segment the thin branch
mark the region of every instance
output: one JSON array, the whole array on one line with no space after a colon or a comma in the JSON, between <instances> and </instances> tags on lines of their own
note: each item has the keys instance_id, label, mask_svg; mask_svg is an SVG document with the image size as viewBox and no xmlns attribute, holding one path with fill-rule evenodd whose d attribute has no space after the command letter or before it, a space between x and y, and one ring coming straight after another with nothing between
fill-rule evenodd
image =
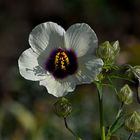
<instances>
[{"instance_id":1,"label":"thin branch","mask_svg":"<svg viewBox=\"0 0 140 140\"><path fill-rule=\"evenodd\" d=\"M122 102L120 107L116 116L116 119L119 117L122 112L122 111L124 104L123 102Z\"/></svg>"},{"instance_id":2,"label":"thin branch","mask_svg":"<svg viewBox=\"0 0 140 140\"><path fill-rule=\"evenodd\" d=\"M129 135L128 140L130 140L132 138L133 134L133 132Z\"/></svg>"},{"instance_id":3,"label":"thin branch","mask_svg":"<svg viewBox=\"0 0 140 140\"><path fill-rule=\"evenodd\" d=\"M109 76L107 77L114 90L116 94L118 93L116 88L113 83L110 77Z\"/></svg>"},{"instance_id":4,"label":"thin branch","mask_svg":"<svg viewBox=\"0 0 140 140\"><path fill-rule=\"evenodd\" d=\"M68 125L67 120L68 119L64 118L64 122L65 126L69 132L71 132L72 135L76 137L76 140L82 140L76 133L71 130L73 129L70 129Z\"/></svg>"}]
</instances>

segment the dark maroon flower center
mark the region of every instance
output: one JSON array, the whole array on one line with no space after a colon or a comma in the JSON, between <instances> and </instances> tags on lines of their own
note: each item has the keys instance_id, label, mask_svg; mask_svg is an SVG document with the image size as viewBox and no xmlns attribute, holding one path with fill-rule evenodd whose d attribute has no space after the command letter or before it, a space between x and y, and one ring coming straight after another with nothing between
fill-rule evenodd
<instances>
[{"instance_id":1,"label":"dark maroon flower center","mask_svg":"<svg viewBox=\"0 0 140 140\"><path fill-rule=\"evenodd\" d=\"M52 51L48 59L45 64L45 69L51 73L55 78L62 79L68 76L68 75L72 75L73 74L77 71L78 67L77 58L75 53L73 52L75 51L69 50L59 48L57 49Z\"/></svg>"}]
</instances>

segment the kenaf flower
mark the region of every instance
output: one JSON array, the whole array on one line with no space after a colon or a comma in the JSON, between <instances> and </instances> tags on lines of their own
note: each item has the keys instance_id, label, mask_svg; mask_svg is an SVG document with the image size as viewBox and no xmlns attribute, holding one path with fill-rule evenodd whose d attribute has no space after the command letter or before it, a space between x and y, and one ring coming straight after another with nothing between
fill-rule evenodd
<instances>
[{"instance_id":1,"label":"kenaf flower","mask_svg":"<svg viewBox=\"0 0 140 140\"><path fill-rule=\"evenodd\" d=\"M76 85L85 84L93 82L98 74L100 73L103 65L103 61L95 56L96 52L96 49L98 45L98 40L96 35L94 31L88 25L84 23L80 24L74 24L66 31L60 26L58 24L51 22L47 22L39 25L35 27L32 31L29 36L29 43L31 47L23 52L19 58L18 62L20 74L26 79L34 81L39 81L40 85L42 85L46 87L49 93L57 97L63 96L70 92L74 91Z\"/></svg>"}]
</instances>

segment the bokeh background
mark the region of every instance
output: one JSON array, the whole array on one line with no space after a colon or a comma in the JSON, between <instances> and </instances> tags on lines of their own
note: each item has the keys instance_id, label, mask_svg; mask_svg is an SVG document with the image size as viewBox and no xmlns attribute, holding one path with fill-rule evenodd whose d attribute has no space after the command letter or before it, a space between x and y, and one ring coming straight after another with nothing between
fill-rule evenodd
<instances>
[{"instance_id":1,"label":"bokeh background","mask_svg":"<svg viewBox=\"0 0 140 140\"><path fill-rule=\"evenodd\" d=\"M25 49L29 48L28 39L29 34L34 27L42 22L51 21L56 22L66 29L72 24L84 22L88 24L93 28L97 35L99 40L99 44L107 40L112 41L119 40L121 49L121 53L117 60L118 65L119 64L129 63L133 65L140 65L140 1L138 0L0 0L0 140L71 140L75 138L65 129L63 119L57 117L54 113L52 108L57 99L53 96L49 95L44 87L38 86L38 82L32 82L26 80L20 76L18 69L17 61L20 55ZM72 115L68 118L68 122L71 128L77 132L84 140L100 140L99 130L98 101L96 90L94 85L85 85L83 86L78 86L74 93L69 94L67 97L72 103L73 109ZM120 104L117 99L113 91L106 89L104 102L105 122L106 126L108 126L114 118ZM126 130L121 130L120 135L122 140L127 138L129 134ZM128 107L127 107L130 111L135 109L139 111L140 105L136 103ZM140 139L139 134L137 134L135 140ZM118 87L121 86L122 81ZM136 98L134 102L137 102Z\"/></svg>"}]
</instances>

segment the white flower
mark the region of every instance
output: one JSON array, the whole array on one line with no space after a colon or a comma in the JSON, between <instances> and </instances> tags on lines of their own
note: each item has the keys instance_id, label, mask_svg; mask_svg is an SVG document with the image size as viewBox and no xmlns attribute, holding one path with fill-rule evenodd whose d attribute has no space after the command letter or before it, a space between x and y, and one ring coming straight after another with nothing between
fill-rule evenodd
<instances>
[{"instance_id":1,"label":"white flower","mask_svg":"<svg viewBox=\"0 0 140 140\"><path fill-rule=\"evenodd\" d=\"M26 79L40 82L40 84L46 87L49 93L57 97L63 96L70 92L74 91L76 85L91 83L101 71L103 65L103 61L95 56L96 50L98 44L98 40L96 35L94 31L85 23L79 24L74 24L66 31L60 26L55 23L51 22L47 22L39 25L35 27L32 31L29 36L29 43L31 47L23 52L20 57L18 61L19 69L21 75Z\"/></svg>"}]
</instances>

